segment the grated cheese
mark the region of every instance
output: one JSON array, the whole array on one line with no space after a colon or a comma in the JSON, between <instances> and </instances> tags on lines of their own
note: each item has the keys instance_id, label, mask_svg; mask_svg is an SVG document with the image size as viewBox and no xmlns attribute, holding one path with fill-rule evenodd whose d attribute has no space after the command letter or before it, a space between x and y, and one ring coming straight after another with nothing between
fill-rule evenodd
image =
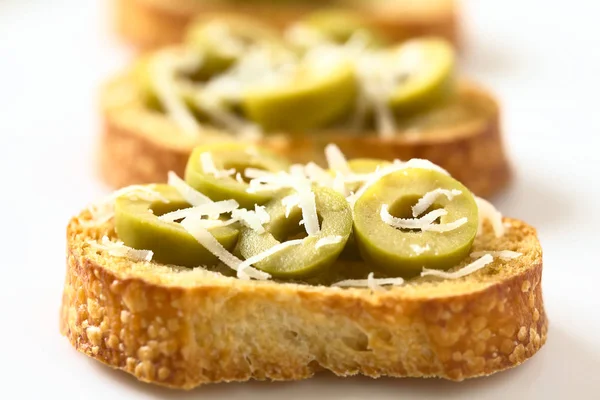
<instances>
[{"instance_id":1,"label":"grated cheese","mask_svg":"<svg viewBox=\"0 0 600 400\"><path fill-rule=\"evenodd\" d=\"M132 185L118 190L110 195L88 206L88 210L92 215L92 220L88 225L96 226L108 222L114 215L114 203L116 199L122 196L126 196L132 200L159 201L166 203L170 201L167 199L154 189L152 185Z\"/></svg>"},{"instance_id":2,"label":"grated cheese","mask_svg":"<svg viewBox=\"0 0 600 400\"><path fill-rule=\"evenodd\" d=\"M340 243L343 239L342 236L336 235L332 236L327 236L322 238L318 240L315 246L315 249L318 249L324 246Z\"/></svg>"},{"instance_id":3,"label":"grated cheese","mask_svg":"<svg viewBox=\"0 0 600 400\"><path fill-rule=\"evenodd\" d=\"M151 61L149 66L150 70L150 76L158 98L165 110L167 114L176 124L180 126L183 132L191 136L195 137L201 132L202 127L198 122L181 97L176 76L180 73L188 73L197 70L203 62L203 57L195 51L176 52L172 50L163 50L155 55Z\"/></svg>"},{"instance_id":4,"label":"grated cheese","mask_svg":"<svg viewBox=\"0 0 600 400\"><path fill-rule=\"evenodd\" d=\"M453 200L453 198L457 196L462 194L462 191L454 189L450 190L439 188L425 194L422 198L420 198L417 202L412 208L412 213L413 217L417 217L427 210L430 207L434 204L438 197L442 196L446 196L449 201Z\"/></svg>"},{"instance_id":5,"label":"grated cheese","mask_svg":"<svg viewBox=\"0 0 600 400\"><path fill-rule=\"evenodd\" d=\"M471 253L470 256L472 258L478 258L488 254L506 261L518 258L518 257L522 256L522 253L506 250L500 251L479 251Z\"/></svg>"},{"instance_id":6,"label":"grated cheese","mask_svg":"<svg viewBox=\"0 0 600 400\"><path fill-rule=\"evenodd\" d=\"M447 215L447 211L443 209L437 209L432 211L420 218L398 218L391 215L388 210L389 206L387 204L383 204L380 211L380 218L387 224L398 229L419 229L423 230L430 225L436 220L442 216Z\"/></svg>"},{"instance_id":7,"label":"grated cheese","mask_svg":"<svg viewBox=\"0 0 600 400\"><path fill-rule=\"evenodd\" d=\"M304 168L304 173L311 181L316 183L321 186L327 187L331 187L333 182L331 175L318 165L313 162L309 162Z\"/></svg>"},{"instance_id":8,"label":"grated cheese","mask_svg":"<svg viewBox=\"0 0 600 400\"><path fill-rule=\"evenodd\" d=\"M140 250L125 246L122 241L111 241L107 236L103 236L100 243L94 240L88 240L87 243L95 249L105 251L110 255L116 257L127 258L133 261L139 262L141 261L150 262L153 256L153 252L149 250Z\"/></svg>"},{"instance_id":9,"label":"grated cheese","mask_svg":"<svg viewBox=\"0 0 600 400\"><path fill-rule=\"evenodd\" d=\"M460 269L454 272L450 272L432 269L426 269L425 267L421 273L421 276L433 276L446 279L457 279L466 276L475 272L483 268L489 264L493 262L493 256L490 254L486 254L471 263Z\"/></svg>"},{"instance_id":10,"label":"grated cheese","mask_svg":"<svg viewBox=\"0 0 600 400\"><path fill-rule=\"evenodd\" d=\"M211 235L209 231L200 224L198 220L194 220L187 218L182 221L181 225L204 247L228 267L236 271L238 279L247 280L253 279L262 280L270 279L271 275L249 266L244 268L240 268L242 261L228 251Z\"/></svg>"},{"instance_id":11,"label":"grated cheese","mask_svg":"<svg viewBox=\"0 0 600 400\"><path fill-rule=\"evenodd\" d=\"M301 244L305 241L302 239L296 239L280 243L258 254L248 258L239 265L241 270L251 267L250 266L259 262L274 254L275 254L289 247Z\"/></svg>"},{"instance_id":12,"label":"grated cheese","mask_svg":"<svg viewBox=\"0 0 600 400\"><path fill-rule=\"evenodd\" d=\"M238 211L239 205L236 200L225 200L223 201L214 202L188 208L178 210L164 214L158 217L161 220L167 222L172 222L189 217L193 217L197 218L205 216L210 216L216 220L221 214Z\"/></svg>"},{"instance_id":13,"label":"grated cheese","mask_svg":"<svg viewBox=\"0 0 600 400\"><path fill-rule=\"evenodd\" d=\"M262 209L255 207L255 211L249 210L243 208L234 210L232 213L232 218L239 221L246 226L250 228L260 234L264 233L265 231L263 224L270 222L270 217L268 213Z\"/></svg>"},{"instance_id":14,"label":"grated cheese","mask_svg":"<svg viewBox=\"0 0 600 400\"><path fill-rule=\"evenodd\" d=\"M200 162L202 170L206 173L212 175L217 178L222 178L229 177L235 174L235 169L222 170L218 170L215 165L212 156L211 152L204 152L200 154Z\"/></svg>"},{"instance_id":15,"label":"grated cheese","mask_svg":"<svg viewBox=\"0 0 600 400\"><path fill-rule=\"evenodd\" d=\"M468 222L468 220L465 216L461 218L452 222L441 224L443 223L437 224L431 224L426 226L421 230L426 231L437 232L441 233L451 231L457 229Z\"/></svg>"},{"instance_id":16,"label":"grated cheese","mask_svg":"<svg viewBox=\"0 0 600 400\"><path fill-rule=\"evenodd\" d=\"M381 289L381 286L399 286L404 284L404 280L401 278L374 278L374 274L371 272L366 279L351 279L340 281L331 285L331 286L336 287L366 287L372 290L376 291Z\"/></svg>"},{"instance_id":17,"label":"grated cheese","mask_svg":"<svg viewBox=\"0 0 600 400\"><path fill-rule=\"evenodd\" d=\"M330 143L325 148L325 154L328 165L331 170L338 172L342 174L347 175L352 172L344 155L341 151L337 145Z\"/></svg>"},{"instance_id":18,"label":"grated cheese","mask_svg":"<svg viewBox=\"0 0 600 400\"><path fill-rule=\"evenodd\" d=\"M491 223L495 236L499 237L503 236L505 232L505 228L502 219L502 214L489 202L476 196L476 200L478 207L479 221L478 234L481 234L483 226L484 221L487 220Z\"/></svg>"},{"instance_id":19,"label":"grated cheese","mask_svg":"<svg viewBox=\"0 0 600 400\"><path fill-rule=\"evenodd\" d=\"M213 202L210 198L201 193L190 186L173 172L169 170L168 175L168 185L173 186L177 191L184 199L188 203L193 206L199 206L204 204L208 204Z\"/></svg>"},{"instance_id":20,"label":"grated cheese","mask_svg":"<svg viewBox=\"0 0 600 400\"><path fill-rule=\"evenodd\" d=\"M288 218L290 214L292 209L299 206L300 199L298 195L299 194L292 194L285 197L281 200L282 205L285 207L285 217Z\"/></svg>"}]
</instances>

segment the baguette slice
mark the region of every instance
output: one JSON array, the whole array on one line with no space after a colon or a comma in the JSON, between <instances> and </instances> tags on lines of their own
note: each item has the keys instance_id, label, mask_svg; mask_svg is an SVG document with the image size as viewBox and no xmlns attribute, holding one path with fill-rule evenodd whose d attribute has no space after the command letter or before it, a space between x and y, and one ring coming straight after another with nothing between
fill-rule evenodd
<instances>
[{"instance_id":1,"label":"baguette slice","mask_svg":"<svg viewBox=\"0 0 600 400\"><path fill-rule=\"evenodd\" d=\"M348 158L370 157L390 160L418 158L427 159L447 170L451 175L464 184L478 196L488 197L505 187L511 177L511 169L505 153L500 123L500 109L493 96L483 88L471 82L461 82L458 91L460 98L476 116L444 128L424 128L419 131L409 128L391 138L381 138L376 133L359 135L343 131L265 135L258 144L271 149L294 162L306 163L310 160L325 165L323 148L330 143L336 143ZM102 90L101 103L104 125L99 147L99 163L101 179L110 186L116 188L142 183L164 182L168 170L182 175L191 151L198 145L233 138L220 131L205 132L201 138L191 138L183 133L177 125L163 114L152 111L144 105L143 97L131 75L121 75L108 83ZM443 115L434 118L447 118Z\"/></svg>"},{"instance_id":2,"label":"baguette slice","mask_svg":"<svg viewBox=\"0 0 600 400\"><path fill-rule=\"evenodd\" d=\"M116 29L123 38L140 50L149 50L180 42L187 26L195 17L207 14L222 13L235 13L263 20L276 27L282 29L308 13L315 10L315 6L299 3L295 5L275 5L271 3L255 4L251 1L245 2L237 2L233 5L220 0L115 0L114 8ZM361 2L364 4L353 8L360 12L369 26L393 40L404 40L411 37L430 35L443 37L457 45L459 40L457 6L454 0L378 0Z\"/></svg>"},{"instance_id":3,"label":"baguette slice","mask_svg":"<svg viewBox=\"0 0 600 400\"><path fill-rule=\"evenodd\" d=\"M194 270L114 257L89 245L86 241L114 235L113 221L94 225L91 212L85 211L70 221L67 230L67 267L61 314L61 331L77 350L114 368L124 370L141 380L175 388L190 389L206 383L250 380L296 380L310 377L319 370L328 370L340 376L362 374L372 377L439 377L457 381L489 374L519 365L535 354L546 341L547 321L542 298L542 251L533 228L518 220L504 219L507 231L503 237L496 238L488 225L474 243L473 250L510 250L522 253L521 257L508 261L496 260L485 268L460 279L417 278L404 285L380 291L356 288L348 289L266 281L245 281L227 277L199 268Z\"/></svg>"}]
</instances>

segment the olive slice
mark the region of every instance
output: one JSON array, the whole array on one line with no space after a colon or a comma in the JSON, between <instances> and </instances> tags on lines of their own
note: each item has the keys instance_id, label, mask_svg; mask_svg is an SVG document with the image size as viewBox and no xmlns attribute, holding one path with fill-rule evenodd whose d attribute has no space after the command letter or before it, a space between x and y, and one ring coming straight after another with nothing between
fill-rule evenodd
<instances>
[{"instance_id":1,"label":"olive slice","mask_svg":"<svg viewBox=\"0 0 600 400\"><path fill-rule=\"evenodd\" d=\"M346 200L343 196L331 189L323 187L314 188L317 213L320 218L320 231L317 235L305 237L302 243L290 246L254 264L255 267L268 273L277 278L296 279L303 279L326 273L343 249L352 229L352 215L351 210ZM249 228L242 228L237 248L243 257L247 259L295 237L298 233L302 233L305 229L299 224L301 217L301 210L297 207L292 209L286 219L286 209L281 200L288 192L284 192L271 200L265 207L270 216L270 222L265 225L265 233L260 234ZM330 236L340 236L341 240L337 243L329 244L317 248L317 243L322 239Z\"/></svg>"},{"instance_id":2,"label":"olive slice","mask_svg":"<svg viewBox=\"0 0 600 400\"><path fill-rule=\"evenodd\" d=\"M238 58L250 48L257 45L283 51L283 45L276 31L256 20L238 15L218 15L198 18L187 32L185 39L186 45L202 54L204 59L202 67L195 76L198 80L204 80L224 71L233 65Z\"/></svg>"},{"instance_id":3,"label":"olive slice","mask_svg":"<svg viewBox=\"0 0 600 400\"><path fill-rule=\"evenodd\" d=\"M374 172L379 168L391 165L390 161L371 158L356 158L348 161L349 170L356 174L369 174ZM352 232L341 255L341 257L347 260L360 260L360 256L354 237L354 232ZM361 182L354 182L352 183L347 183L346 187L349 192L356 192L365 183Z\"/></svg>"},{"instance_id":4,"label":"olive slice","mask_svg":"<svg viewBox=\"0 0 600 400\"><path fill-rule=\"evenodd\" d=\"M241 106L244 114L251 120L258 124L266 131L283 131L291 133L321 128L326 126L350 111L355 101L357 87L354 68L350 62L342 58L336 59L332 56L330 62L324 62L322 57L314 56L301 61L291 77L276 85L270 85L266 87L256 87L247 89L243 95Z\"/></svg>"},{"instance_id":5,"label":"olive slice","mask_svg":"<svg viewBox=\"0 0 600 400\"><path fill-rule=\"evenodd\" d=\"M391 275L409 277L419 274L422 268L447 269L453 267L468 255L477 232L478 222L478 209L473 196L466 187L451 177L440 172L426 169L411 168L388 174L367 189L363 195L356 201L354 209L354 235L362 258L367 262L377 266ZM430 209L443 208L448 213L440 218L440 224L454 222L464 217L468 221L456 229L444 232L397 229L384 222L380 214L383 205L388 205L391 214L401 218L412 218L411 207L426 193L440 188L448 190L459 190L461 194L450 199L440 195Z\"/></svg>"},{"instance_id":6,"label":"olive slice","mask_svg":"<svg viewBox=\"0 0 600 400\"><path fill-rule=\"evenodd\" d=\"M394 70L398 82L389 99L390 106L400 117L434 107L448 99L454 91L454 70L455 58L454 51L450 44L441 39L433 38L421 38L409 40L390 52L387 61Z\"/></svg>"},{"instance_id":7,"label":"olive slice","mask_svg":"<svg viewBox=\"0 0 600 400\"><path fill-rule=\"evenodd\" d=\"M253 208L255 204L263 204L270 200L275 193L271 192L263 192L251 193L247 191L250 185L241 178L245 178L244 171L248 168L252 168L275 172L286 170L289 165L286 160L264 149L240 143L221 142L215 144L200 146L194 149L188 161L185 172L185 181L191 186L215 201L234 199L244 208ZM206 171L202 159L202 153L208 153L211 160L218 171L225 171L230 170L230 174L220 173L215 176L214 171Z\"/></svg>"},{"instance_id":8,"label":"olive slice","mask_svg":"<svg viewBox=\"0 0 600 400\"><path fill-rule=\"evenodd\" d=\"M153 54L142 57L135 62L132 72L133 78L137 85L146 105L153 110L162 110L163 107L157 95L157 90L153 76L153 72L154 64L160 56L158 52ZM182 99L191 110L193 107L193 101L191 96L184 90L180 90L179 93Z\"/></svg>"},{"instance_id":9,"label":"olive slice","mask_svg":"<svg viewBox=\"0 0 600 400\"><path fill-rule=\"evenodd\" d=\"M160 263L191 267L196 267L202 265L213 265L218 262L217 258L203 246L178 223L162 221L158 217L163 214L190 206L173 187L163 184L154 185L153 189L169 202L151 201L125 195L117 198L115 202L115 226L118 237L128 246L138 249L152 250L154 254L153 259ZM208 229L210 232L222 246L230 250L235 246L239 233L238 229L232 226L225 226Z\"/></svg>"}]
</instances>

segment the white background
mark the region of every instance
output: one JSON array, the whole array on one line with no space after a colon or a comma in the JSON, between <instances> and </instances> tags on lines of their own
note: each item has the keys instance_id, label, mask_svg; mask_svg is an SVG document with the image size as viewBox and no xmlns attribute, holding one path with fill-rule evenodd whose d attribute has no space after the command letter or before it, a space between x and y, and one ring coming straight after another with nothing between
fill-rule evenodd
<instances>
[{"instance_id":1,"label":"white background","mask_svg":"<svg viewBox=\"0 0 600 400\"><path fill-rule=\"evenodd\" d=\"M261 383L214 385L184 394L141 384L123 373L115 372L77 353L58 332L58 315L65 264L65 226L70 216L107 190L98 183L94 169L94 140L101 127L97 112L97 87L101 80L127 63L128 51L110 34L108 1L58 0L1 0L0 5L0 162L1 179L0 343L0 398L126 398L215 398L300 399L304 397L358 399L367 397L390 398L564 399L600 399L600 299L598 151L600 130L600 38L599 3L595 1L465 1L466 45L463 69L495 90L504 104L507 143L518 175L512 187L496 200L505 214L523 219L537 227L545 251L543 287L550 324L548 343L536 356L519 368L487 378L457 384L440 381L411 379L338 379L326 376L299 383Z\"/></svg>"}]
</instances>

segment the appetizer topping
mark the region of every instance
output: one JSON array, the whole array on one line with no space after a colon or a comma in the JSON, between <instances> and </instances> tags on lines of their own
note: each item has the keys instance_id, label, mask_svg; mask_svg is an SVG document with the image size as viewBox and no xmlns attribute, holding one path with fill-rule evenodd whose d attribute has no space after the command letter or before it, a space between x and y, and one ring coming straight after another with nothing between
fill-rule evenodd
<instances>
[{"instance_id":1,"label":"appetizer topping","mask_svg":"<svg viewBox=\"0 0 600 400\"><path fill-rule=\"evenodd\" d=\"M448 200L452 200L456 196L462 194L462 191L458 190L448 190L439 188L425 194L412 208L412 216L417 217L422 214L433 205L439 196L447 196Z\"/></svg>"},{"instance_id":2,"label":"appetizer topping","mask_svg":"<svg viewBox=\"0 0 600 400\"><path fill-rule=\"evenodd\" d=\"M178 86L177 75L183 73L189 73L197 69L202 61L202 56L196 53L189 51L175 53L168 50L162 50L151 59L149 67L153 86L156 95L168 116L174 120L182 129L184 133L194 136L200 133L202 128L192 113L181 99L181 94Z\"/></svg>"},{"instance_id":3,"label":"appetizer topping","mask_svg":"<svg viewBox=\"0 0 600 400\"><path fill-rule=\"evenodd\" d=\"M333 284L330 286L337 287L366 287L374 291L378 291L382 289L382 286L400 286L404 284L404 279L400 278L374 278L374 273L370 272L368 275L367 279L354 279L344 280Z\"/></svg>"},{"instance_id":4,"label":"appetizer topping","mask_svg":"<svg viewBox=\"0 0 600 400\"><path fill-rule=\"evenodd\" d=\"M463 185L449 176L438 171L415 168L407 168L386 175L371 185L356 201L354 208L354 228L355 240L361 255L364 260L375 265L393 275L414 276L420 272L423 265L438 269L449 269L468 256L477 231L477 206L473 196ZM451 200L445 197L438 198L422 218L405 218L412 215L412 205L426 194L438 188L449 190L460 190L463 194ZM429 244L430 250L415 254L412 244L424 248ZM439 219L439 224L434 223Z\"/></svg>"},{"instance_id":5,"label":"appetizer topping","mask_svg":"<svg viewBox=\"0 0 600 400\"><path fill-rule=\"evenodd\" d=\"M502 214L489 202L484 199L478 197L476 199L478 207L479 213L478 219L479 223L478 232L481 233L482 231L483 224L486 220L490 222L496 237L500 237L504 235L505 227L502 221Z\"/></svg>"},{"instance_id":6,"label":"appetizer topping","mask_svg":"<svg viewBox=\"0 0 600 400\"><path fill-rule=\"evenodd\" d=\"M107 236L103 236L101 242L99 243L95 240L88 240L87 243L95 249L105 251L111 256L118 257L127 258L134 261L143 261L150 262L153 257L153 252L150 250L140 250L126 246L122 241L111 241Z\"/></svg>"},{"instance_id":7,"label":"appetizer topping","mask_svg":"<svg viewBox=\"0 0 600 400\"><path fill-rule=\"evenodd\" d=\"M244 225L252 229L260 234L264 233L265 231L263 224L270 222L270 215L266 212L264 207L256 205L254 211L251 210L241 209L234 210L232 213L232 219L238 220Z\"/></svg>"},{"instance_id":8,"label":"appetizer topping","mask_svg":"<svg viewBox=\"0 0 600 400\"><path fill-rule=\"evenodd\" d=\"M246 150L246 145L239 143L220 143L196 148L192 153L187 164L185 174L185 181L195 189L213 200L236 200L242 208L253 209L256 204L260 205L266 203L274 194L274 190L256 192L247 190L252 187L249 183L236 180L234 176L238 171L244 179L248 170L258 170L265 174L289 169L289 164L278 156L266 150L260 149L258 155L249 154ZM229 170L233 174L217 172Z\"/></svg>"},{"instance_id":9,"label":"appetizer topping","mask_svg":"<svg viewBox=\"0 0 600 400\"><path fill-rule=\"evenodd\" d=\"M453 93L454 82L453 73L455 60L452 47L442 39L428 38L413 39L395 47L378 49L376 36L360 25L359 18L348 13L328 13L312 16L286 33L287 42L274 30L246 18L201 19L189 30L183 47L163 50L150 55L135 72L149 102L161 109L189 135L200 135L205 122L243 136L256 139L260 134L283 130L292 133L325 129L338 125L351 125L359 131L369 130L367 124L374 120L375 129L383 136L393 136L397 130L397 121L441 104Z\"/></svg>"},{"instance_id":10,"label":"appetizer topping","mask_svg":"<svg viewBox=\"0 0 600 400\"><path fill-rule=\"evenodd\" d=\"M212 237L226 248L233 249L238 239L239 229L218 221L219 214L227 212L237 207L237 202L230 200L214 203L208 203L190 208L190 204L182 197L176 189L168 185L156 185L155 189L169 202L160 202L144 199L133 199L126 196L122 196L116 199L114 207L115 211L115 227L118 237L128 246L139 249L151 249L154 253L154 260L161 263L192 267L203 265L215 265L218 261L216 255L198 243L184 228L181 224L173 221L181 217L195 220L206 229L210 230ZM161 219L162 215L166 215L165 219Z\"/></svg>"},{"instance_id":11,"label":"appetizer topping","mask_svg":"<svg viewBox=\"0 0 600 400\"><path fill-rule=\"evenodd\" d=\"M421 272L421 276L433 276L446 279L457 279L466 276L475 272L483 268L489 264L493 262L493 256L490 254L486 254L471 263L460 269L456 271L451 272L443 271L435 269L431 269L423 268L423 271Z\"/></svg>"},{"instance_id":12,"label":"appetizer topping","mask_svg":"<svg viewBox=\"0 0 600 400\"><path fill-rule=\"evenodd\" d=\"M479 251L471 253L470 256L472 258L478 258L484 255L489 254L502 260L509 260L514 259L519 257L523 254L515 251L504 250L502 251Z\"/></svg>"},{"instance_id":13,"label":"appetizer topping","mask_svg":"<svg viewBox=\"0 0 600 400\"><path fill-rule=\"evenodd\" d=\"M325 273L336 260L344 247L352 229L352 217L349 205L343 196L329 188L316 187L311 192L313 196L315 211L314 217L317 222L321 219L320 230L316 233L310 235L307 218L304 212L295 207L286 217L286 208L280 200L289 194L285 191L272 199L266 206L266 210L270 217L270 221L265 226L266 233L262 234L247 228L242 228L238 245L238 249L243 257L247 259L258 260L253 264L257 268L279 278L305 278ZM268 252L271 248L285 249L274 255ZM257 259L257 255L265 253L269 257ZM302 218L308 237L300 224ZM306 236L300 240L298 237Z\"/></svg>"},{"instance_id":14,"label":"appetizer topping","mask_svg":"<svg viewBox=\"0 0 600 400\"><path fill-rule=\"evenodd\" d=\"M98 202L91 204L88 208L93 217L94 225L102 224L107 222L114 217L114 203L117 198L124 196L135 200L140 199L151 201L155 201L168 202L168 200L164 197L155 189L155 185L133 185L118 190Z\"/></svg>"},{"instance_id":15,"label":"appetizer topping","mask_svg":"<svg viewBox=\"0 0 600 400\"><path fill-rule=\"evenodd\" d=\"M444 170L425 160L396 161L392 163L375 159L347 160L335 144L326 147L329 171L313 163L291 165L265 150L236 143L221 143L196 148L189 160L185 180L170 172L168 185L133 186L116 192L99 205L114 212L116 233L122 242L110 243L103 239L101 246L112 254L143 261L150 257L160 263L191 267L224 264L236 272L239 279L331 279L339 273L336 262L339 258L360 261L393 278L374 279L372 272L366 280L344 280L335 286L365 286L377 291L380 286L401 284L403 278L431 275L454 280L483 268L495 259L510 260L520 256L517 252L506 250L470 251L483 218L490 219L495 230L499 226L504 229L500 214L487 202L477 198ZM454 272L446 272L470 256L478 259Z\"/></svg>"},{"instance_id":16,"label":"appetizer topping","mask_svg":"<svg viewBox=\"0 0 600 400\"><path fill-rule=\"evenodd\" d=\"M221 262L232 269L237 272L237 278L245 280L253 279L262 280L266 280L270 278L269 274L255 269L248 265L242 266L242 261L227 250L217 238L200 224L197 220L186 218L181 223L182 227L205 249L216 256Z\"/></svg>"},{"instance_id":17,"label":"appetizer topping","mask_svg":"<svg viewBox=\"0 0 600 400\"><path fill-rule=\"evenodd\" d=\"M169 170L168 177L168 185L169 185L175 188L185 201L193 206L197 206L213 202L210 198L199 192L193 188L180 178L173 172Z\"/></svg>"}]
</instances>

